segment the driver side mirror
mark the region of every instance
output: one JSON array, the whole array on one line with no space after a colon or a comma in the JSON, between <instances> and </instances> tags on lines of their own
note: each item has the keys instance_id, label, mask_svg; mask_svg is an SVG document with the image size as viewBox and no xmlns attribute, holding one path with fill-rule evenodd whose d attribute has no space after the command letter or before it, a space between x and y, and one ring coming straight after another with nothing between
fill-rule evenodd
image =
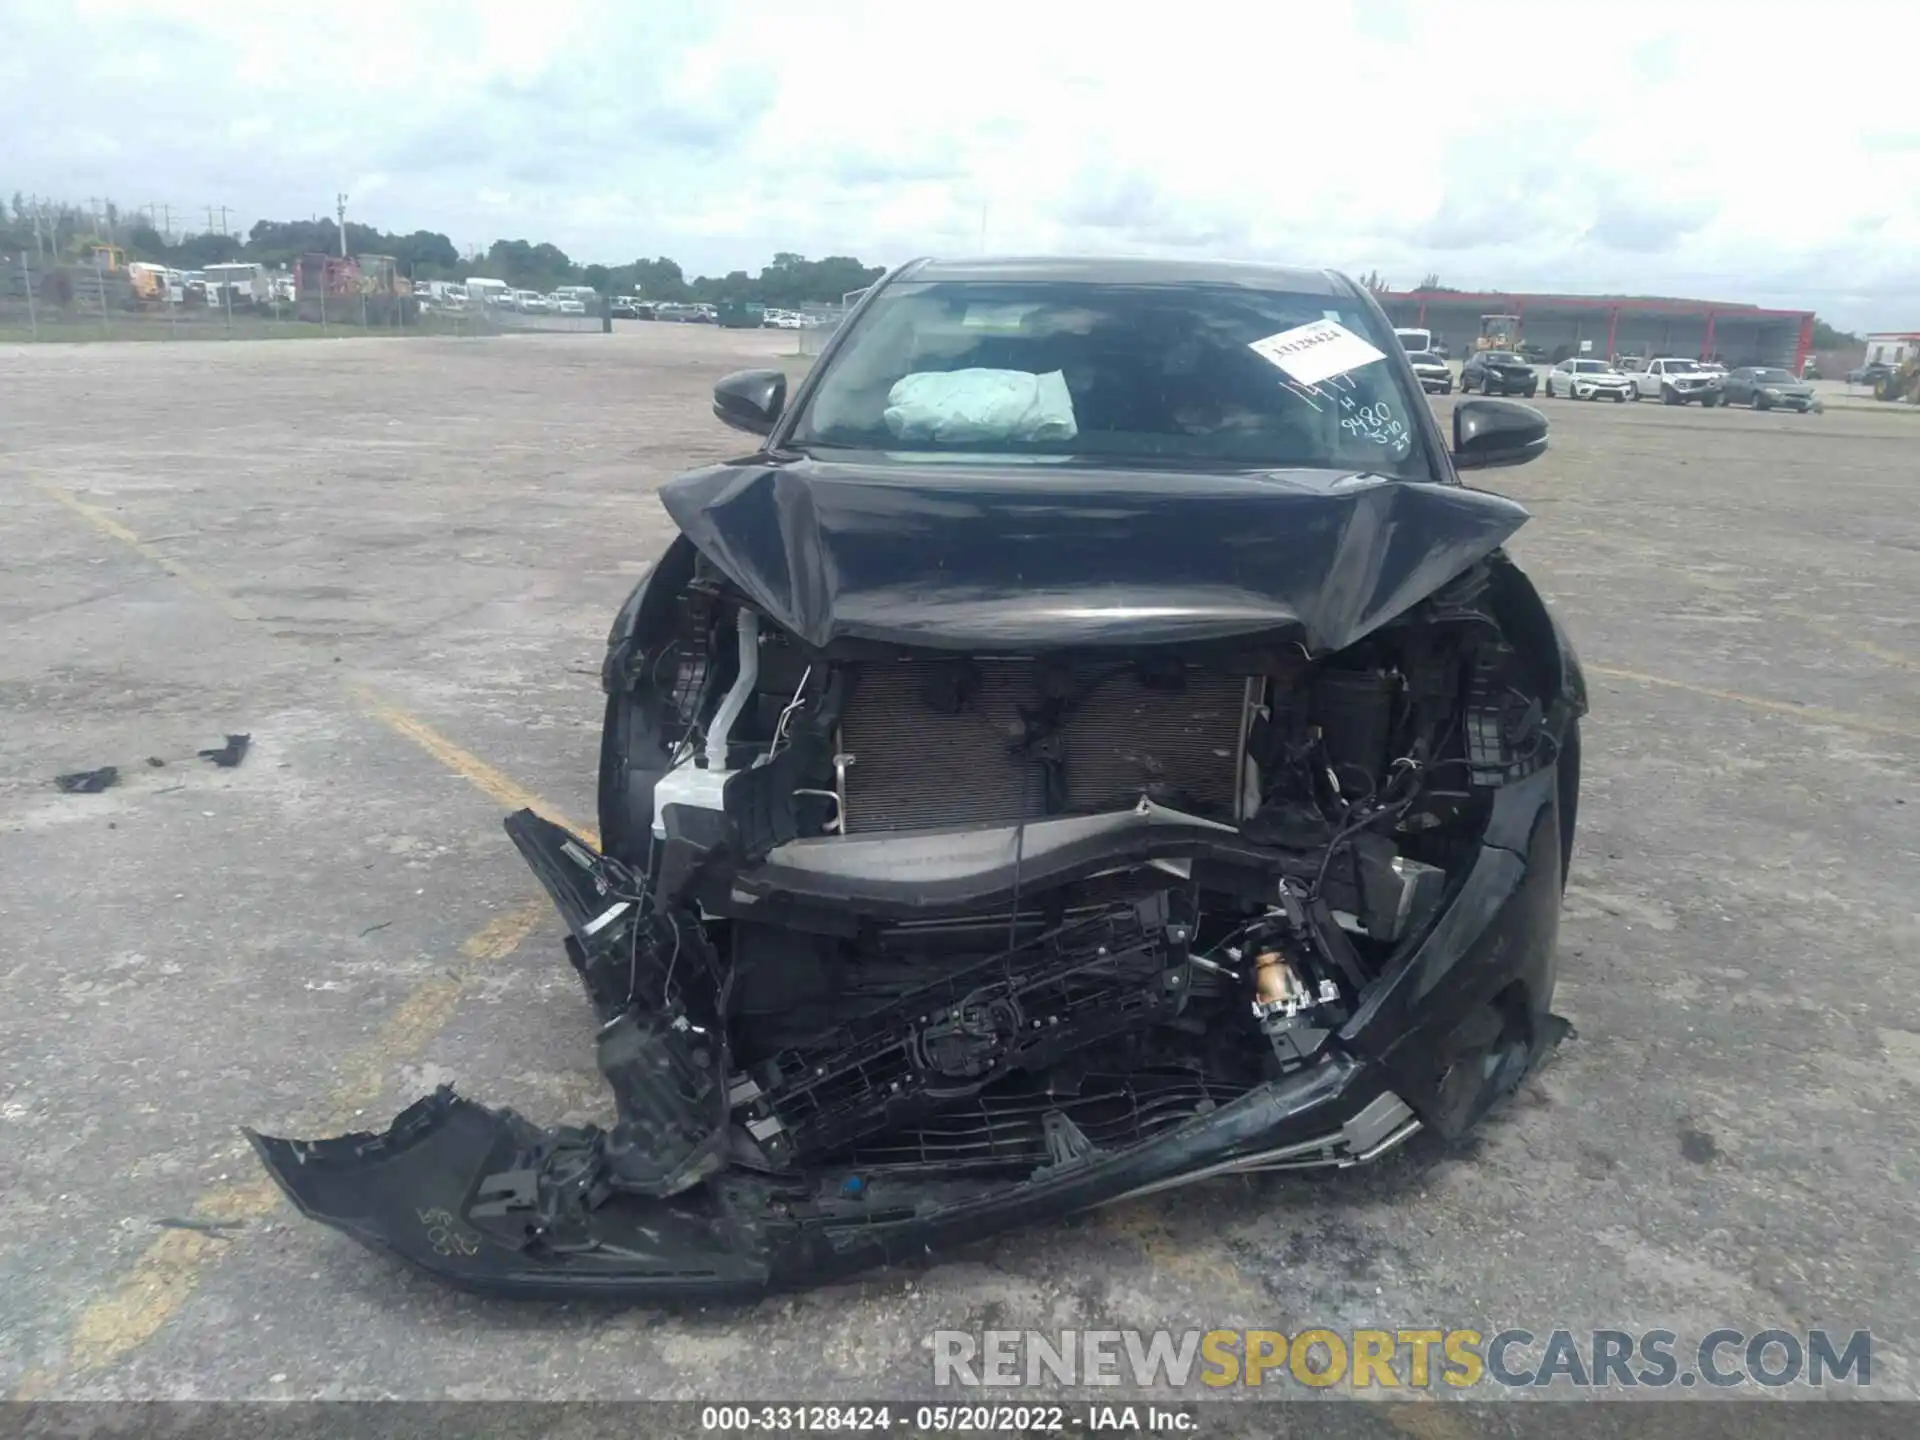
<instances>
[{"instance_id":1,"label":"driver side mirror","mask_svg":"<svg viewBox=\"0 0 1920 1440\"><path fill-rule=\"evenodd\" d=\"M724 377L714 385L712 410L716 418L733 428L757 435L767 435L782 413L787 395L787 378L783 372L769 369L738 371Z\"/></svg>"},{"instance_id":2,"label":"driver side mirror","mask_svg":"<svg viewBox=\"0 0 1920 1440\"><path fill-rule=\"evenodd\" d=\"M1453 437L1451 457L1456 470L1511 466L1531 462L1547 450L1548 420L1538 409L1505 399L1475 399L1461 401L1454 409L1452 419Z\"/></svg>"}]
</instances>

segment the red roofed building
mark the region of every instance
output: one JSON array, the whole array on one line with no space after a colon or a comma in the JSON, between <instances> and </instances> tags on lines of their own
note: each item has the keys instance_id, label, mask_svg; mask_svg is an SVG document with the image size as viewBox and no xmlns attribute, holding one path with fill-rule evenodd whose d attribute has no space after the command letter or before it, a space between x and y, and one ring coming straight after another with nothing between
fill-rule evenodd
<instances>
[{"instance_id":1,"label":"red roofed building","mask_svg":"<svg viewBox=\"0 0 1920 1440\"><path fill-rule=\"evenodd\" d=\"M1812 347L1814 316L1812 311L1772 309L1731 302L1659 298L1418 290L1381 293L1377 296L1395 326L1427 329L1456 356L1467 355L1482 332L1482 317L1500 314L1516 318L1517 342L1539 347L1551 362L1580 352L1603 358L1617 354L1706 358L1720 356L1728 365L1767 364L1799 370Z\"/></svg>"}]
</instances>

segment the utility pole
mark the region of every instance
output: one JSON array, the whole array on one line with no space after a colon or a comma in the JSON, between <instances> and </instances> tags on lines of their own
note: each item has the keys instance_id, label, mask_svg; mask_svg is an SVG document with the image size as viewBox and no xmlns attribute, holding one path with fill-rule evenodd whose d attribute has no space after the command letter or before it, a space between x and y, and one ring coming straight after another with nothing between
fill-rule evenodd
<instances>
[{"instance_id":1,"label":"utility pole","mask_svg":"<svg viewBox=\"0 0 1920 1440\"><path fill-rule=\"evenodd\" d=\"M214 232L213 206L209 205L206 208L206 232L210 234Z\"/></svg>"},{"instance_id":2,"label":"utility pole","mask_svg":"<svg viewBox=\"0 0 1920 1440\"><path fill-rule=\"evenodd\" d=\"M219 207L221 226L221 232L224 236L228 234L227 217L229 208L223 205Z\"/></svg>"},{"instance_id":3,"label":"utility pole","mask_svg":"<svg viewBox=\"0 0 1920 1440\"><path fill-rule=\"evenodd\" d=\"M345 226L345 214L348 195L344 192L338 192L336 198L336 213L339 231L340 247L340 254L343 259L347 256L347 242Z\"/></svg>"}]
</instances>

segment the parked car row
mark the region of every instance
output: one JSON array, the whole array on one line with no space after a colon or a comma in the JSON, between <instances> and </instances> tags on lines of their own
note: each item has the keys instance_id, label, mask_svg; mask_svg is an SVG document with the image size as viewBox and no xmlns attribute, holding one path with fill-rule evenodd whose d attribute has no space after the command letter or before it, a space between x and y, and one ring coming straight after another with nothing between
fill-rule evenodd
<instances>
[{"instance_id":1,"label":"parked car row","mask_svg":"<svg viewBox=\"0 0 1920 1440\"><path fill-rule=\"evenodd\" d=\"M704 303L679 303L646 301L631 295L617 295L612 298L611 313L614 318L682 323L717 324L717 310L713 305Z\"/></svg>"},{"instance_id":2,"label":"parked car row","mask_svg":"<svg viewBox=\"0 0 1920 1440\"><path fill-rule=\"evenodd\" d=\"M1565 359L1545 371L1544 376L1517 351L1490 350L1473 355L1459 368L1459 392L1535 398L1544 387L1545 397L1587 401L1609 400L1615 403L1653 398L1670 405L1698 404L1703 408L1737 404L1760 410L1788 409L1803 413L1821 408L1813 387L1783 367L1743 366L1730 370L1720 364L1677 357L1617 357L1611 361L1582 357ZM1431 351L1409 352L1410 366L1426 393L1448 395L1455 389L1455 373L1445 358Z\"/></svg>"},{"instance_id":3,"label":"parked car row","mask_svg":"<svg viewBox=\"0 0 1920 1440\"><path fill-rule=\"evenodd\" d=\"M586 286L568 286L544 293L529 289L515 289L498 280L475 277L465 282L426 281L414 282L413 293L423 308L450 313L484 310L507 311L523 314L554 314L584 316L598 306L597 292Z\"/></svg>"},{"instance_id":4,"label":"parked car row","mask_svg":"<svg viewBox=\"0 0 1920 1440\"><path fill-rule=\"evenodd\" d=\"M722 323L719 308L712 304L701 302L684 303L648 301L632 295L615 295L612 300L611 312L614 318L682 323L713 324ZM833 323L830 319L789 310L768 307L758 313L761 328L808 329Z\"/></svg>"}]
</instances>

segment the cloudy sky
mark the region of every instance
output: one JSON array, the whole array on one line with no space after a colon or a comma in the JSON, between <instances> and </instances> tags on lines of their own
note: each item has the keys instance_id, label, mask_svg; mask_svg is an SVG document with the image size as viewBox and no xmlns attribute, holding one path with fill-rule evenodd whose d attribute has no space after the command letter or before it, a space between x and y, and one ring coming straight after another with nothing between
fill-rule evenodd
<instances>
[{"instance_id":1,"label":"cloudy sky","mask_svg":"<svg viewBox=\"0 0 1920 1440\"><path fill-rule=\"evenodd\" d=\"M1447 0L1137 5L1054 0L930 4L697 0L401 0L212 6L201 0L0 0L0 190L172 205L175 219L225 205L231 226L328 212L345 189L352 217L390 230L439 229L464 248L502 238L553 239L577 259L613 262L666 253L694 273L758 267L779 248L889 262L921 253L1079 251L1275 258L1477 288L1665 293L1814 308L1841 325L1920 327L1920 6L1812 7L1800 0L1521 0L1501 7Z\"/></svg>"}]
</instances>

